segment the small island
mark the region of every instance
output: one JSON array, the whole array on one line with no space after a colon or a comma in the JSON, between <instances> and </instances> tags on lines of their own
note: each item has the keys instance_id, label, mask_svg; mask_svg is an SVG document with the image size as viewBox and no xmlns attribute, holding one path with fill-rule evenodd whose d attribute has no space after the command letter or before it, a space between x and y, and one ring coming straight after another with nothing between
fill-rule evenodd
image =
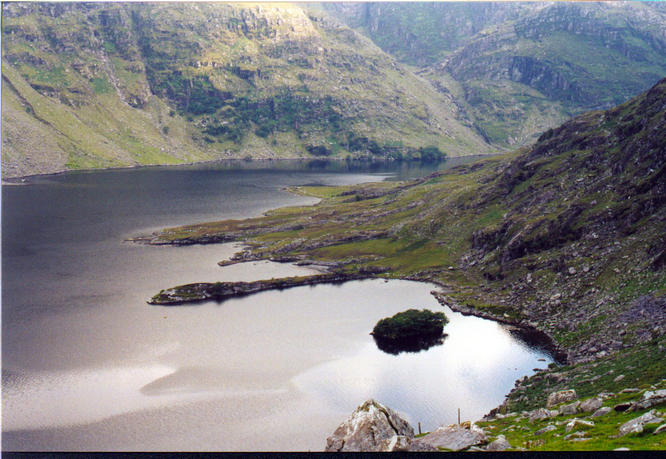
<instances>
[{"instance_id":1,"label":"small island","mask_svg":"<svg viewBox=\"0 0 666 459\"><path fill-rule=\"evenodd\" d=\"M402 352L418 352L442 343L445 336L443 329L444 325L449 322L444 312L434 312L427 310L411 309L398 313L391 317L382 319L377 323L371 333L377 345L382 351L394 354Z\"/></svg>"}]
</instances>

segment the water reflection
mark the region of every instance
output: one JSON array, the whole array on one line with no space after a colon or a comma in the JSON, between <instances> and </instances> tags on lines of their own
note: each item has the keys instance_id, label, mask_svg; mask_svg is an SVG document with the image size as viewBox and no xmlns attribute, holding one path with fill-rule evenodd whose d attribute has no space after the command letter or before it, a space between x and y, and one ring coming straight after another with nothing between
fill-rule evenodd
<instances>
[{"instance_id":1,"label":"water reflection","mask_svg":"<svg viewBox=\"0 0 666 459\"><path fill-rule=\"evenodd\" d=\"M431 347L443 344L447 334L437 337L423 337L419 339L407 340L403 340L399 342L386 340L376 336L373 336L375 343L379 349L386 353L390 354L397 355L403 352L407 352L416 353L430 349Z\"/></svg>"}]
</instances>

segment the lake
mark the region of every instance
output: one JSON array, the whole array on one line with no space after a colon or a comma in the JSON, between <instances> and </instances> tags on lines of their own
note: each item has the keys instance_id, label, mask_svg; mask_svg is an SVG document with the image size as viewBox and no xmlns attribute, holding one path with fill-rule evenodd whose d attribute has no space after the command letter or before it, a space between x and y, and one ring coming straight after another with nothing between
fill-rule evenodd
<instances>
[{"instance_id":1,"label":"lake","mask_svg":"<svg viewBox=\"0 0 666 459\"><path fill-rule=\"evenodd\" d=\"M217 262L232 255L240 247L234 244L176 247L154 247L123 242L126 238L169 226L221 219L252 217L279 206L315 204L316 199L285 193L285 186L309 184L349 184L380 180L413 178L431 172L436 167L411 164L362 164L274 161L213 163L202 165L82 172L29 178L23 186L2 186L2 448L6 450L323 450L327 436L365 399L373 397L400 412L415 426L420 421L425 430L456 421L458 407L464 419L476 420L501 402L515 380L553 361L545 352L528 346L495 322L463 316L441 307L429 293L436 286L408 281L369 280L271 291L229 301L176 307L149 306L145 301L160 289L190 282L251 280L315 273L312 268L258 261L219 268ZM412 307L444 311L450 319L443 344L418 353L387 354L378 349L369 333L377 320ZM467 159L439 164L448 168Z\"/></svg>"}]
</instances>

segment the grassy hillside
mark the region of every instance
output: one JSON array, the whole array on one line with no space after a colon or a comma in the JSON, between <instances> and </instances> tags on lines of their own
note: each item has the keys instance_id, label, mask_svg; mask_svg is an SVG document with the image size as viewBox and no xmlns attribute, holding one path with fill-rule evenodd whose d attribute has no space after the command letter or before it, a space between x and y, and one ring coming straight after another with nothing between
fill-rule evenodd
<instances>
[{"instance_id":1,"label":"grassy hillside","mask_svg":"<svg viewBox=\"0 0 666 459\"><path fill-rule=\"evenodd\" d=\"M644 94L611 110L586 113L544 133L531 148L431 175L413 182L368 184L356 187L308 187L295 190L324 198L317 206L275 210L265 217L240 221L228 221L164 230L153 243L202 243L218 240L245 240L250 248L237 259L309 260L332 263L340 272L387 272L386 276L433 281L444 287L443 303L546 332L562 352L567 365L520 382L507 403L509 411L542 407L549 392L574 386L584 397L630 385L658 384L664 376L666 308L666 78ZM620 372L625 380L614 380Z\"/></svg>"},{"instance_id":2,"label":"grassy hillside","mask_svg":"<svg viewBox=\"0 0 666 459\"><path fill-rule=\"evenodd\" d=\"M458 120L454 105L422 78L418 78L362 36L319 13L309 13L299 5L282 4L100 3L88 4L12 3L3 5L3 177L67 169L143 164L172 163L232 157L366 156L419 157L427 146L452 156L490 152L490 147L478 134Z\"/></svg>"}]
</instances>

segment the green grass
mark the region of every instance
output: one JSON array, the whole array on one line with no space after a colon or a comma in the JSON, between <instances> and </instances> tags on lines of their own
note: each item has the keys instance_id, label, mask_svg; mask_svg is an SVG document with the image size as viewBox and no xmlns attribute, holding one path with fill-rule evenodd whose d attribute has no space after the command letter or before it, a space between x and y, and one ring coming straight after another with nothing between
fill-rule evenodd
<instances>
[{"instance_id":1,"label":"green grass","mask_svg":"<svg viewBox=\"0 0 666 459\"><path fill-rule=\"evenodd\" d=\"M588 416L592 413L561 416L532 423L525 418L521 419L517 416L512 416L487 422L479 422L478 425L490 432L494 436L503 434L514 448L518 447L525 448L531 451L569 451L573 450L590 451L610 450L623 447L633 450L663 450L666 446L666 435L652 435L653 430L660 424L647 425L644 432L640 434L633 434L617 437L620 425L639 416L649 410L643 410L632 412L617 412L612 410L608 415L592 418ZM585 432L586 441L571 441L574 437L566 439L565 425L572 418L588 419L594 422L594 427L578 427L570 432ZM617 394L603 402L603 406L612 407L620 403L640 399L641 393L625 394ZM557 426L555 430L538 436L533 433L550 424ZM666 388L664 379L657 379L655 388ZM664 411L664 405L653 408L659 411ZM643 390L648 389L653 390L646 384L641 384ZM589 398L589 394L583 394L581 400Z\"/></svg>"},{"instance_id":2,"label":"green grass","mask_svg":"<svg viewBox=\"0 0 666 459\"><path fill-rule=\"evenodd\" d=\"M91 82L93 89L96 94L105 94L109 93L113 91L113 87L110 83L106 78L94 78Z\"/></svg>"}]
</instances>

